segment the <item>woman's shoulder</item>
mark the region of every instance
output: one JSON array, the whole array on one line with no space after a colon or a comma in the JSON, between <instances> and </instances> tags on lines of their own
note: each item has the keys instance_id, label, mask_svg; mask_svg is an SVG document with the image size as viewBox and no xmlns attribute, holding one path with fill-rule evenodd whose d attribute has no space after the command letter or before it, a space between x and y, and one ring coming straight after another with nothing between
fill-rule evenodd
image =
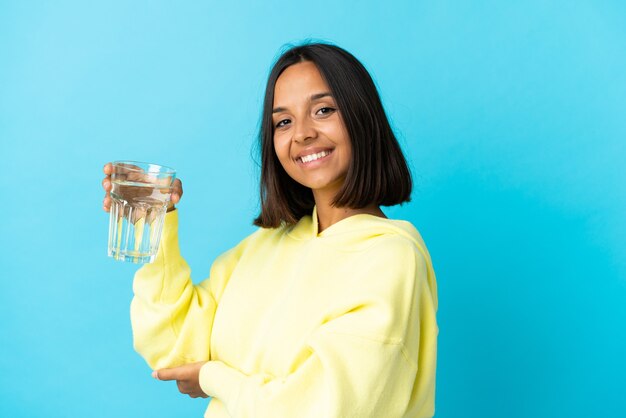
<instances>
[{"instance_id":1,"label":"woman's shoulder","mask_svg":"<svg viewBox=\"0 0 626 418\"><path fill-rule=\"evenodd\" d=\"M372 251L376 252L386 247L391 250L385 252L392 254L396 251L402 249L409 251L419 249L420 252L426 252L426 246L418 230L408 221L392 219L369 215L356 215L345 219L325 230L321 235L329 244L337 246L345 251L368 252Z\"/></svg>"},{"instance_id":2,"label":"woman's shoulder","mask_svg":"<svg viewBox=\"0 0 626 418\"><path fill-rule=\"evenodd\" d=\"M284 225L276 228L270 228L258 227L242 239L241 239L237 245L227 252L233 251L242 252L252 247L258 248L259 246L274 245L280 242L283 237L289 232L290 228Z\"/></svg>"},{"instance_id":3,"label":"woman's shoulder","mask_svg":"<svg viewBox=\"0 0 626 418\"><path fill-rule=\"evenodd\" d=\"M360 243L356 243L352 246L358 249L358 263L369 267L369 269L379 271L379 275L385 274L391 280L398 279L398 284L404 286L406 277L419 277L428 281L434 281L434 273L430 254L421 235L411 222L384 218L370 218L363 222Z\"/></svg>"}]
</instances>

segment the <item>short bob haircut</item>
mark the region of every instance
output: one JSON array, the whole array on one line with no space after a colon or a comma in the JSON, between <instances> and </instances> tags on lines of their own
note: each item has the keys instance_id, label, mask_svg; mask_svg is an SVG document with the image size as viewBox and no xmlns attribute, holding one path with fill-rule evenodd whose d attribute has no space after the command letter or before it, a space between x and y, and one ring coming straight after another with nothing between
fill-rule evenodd
<instances>
[{"instance_id":1,"label":"short bob haircut","mask_svg":"<svg viewBox=\"0 0 626 418\"><path fill-rule=\"evenodd\" d=\"M292 225L305 215L310 215L315 204L311 189L299 184L288 175L279 161L274 149L274 129L272 115L275 85L279 77L287 67L305 61L313 62L328 85L337 105L351 142L352 156L344 183L333 202L334 206L358 209L373 205L390 206L410 201L412 186L411 174L399 144L390 126L374 82L365 68L352 54L337 46L323 43L307 43L289 49L280 56L271 70L266 87L259 138L261 150L261 176L260 181L261 213L254 221L255 226L274 228L283 224Z\"/></svg>"}]
</instances>

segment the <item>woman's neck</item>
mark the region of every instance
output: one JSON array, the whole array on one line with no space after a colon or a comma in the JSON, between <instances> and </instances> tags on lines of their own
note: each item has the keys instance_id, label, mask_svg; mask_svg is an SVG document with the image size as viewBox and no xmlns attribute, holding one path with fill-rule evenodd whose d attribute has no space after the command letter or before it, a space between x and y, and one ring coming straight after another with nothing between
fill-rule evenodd
<instances>
[{"instance_id":1,"label":"woman's neck","mask_svg":"<svg viewBox=\"0 0 626 418\"><path fill-rule=\"evenodd\" d=\"M332 205L332 198L327 196L320 196L314 193L318 222L318 233L319 233L336 223L351 216L359 214L368 214L381 217L387 217L377 205L373 205L358 209L354 209L345 207L336 207Z\"/></svg>"}]
</instances>

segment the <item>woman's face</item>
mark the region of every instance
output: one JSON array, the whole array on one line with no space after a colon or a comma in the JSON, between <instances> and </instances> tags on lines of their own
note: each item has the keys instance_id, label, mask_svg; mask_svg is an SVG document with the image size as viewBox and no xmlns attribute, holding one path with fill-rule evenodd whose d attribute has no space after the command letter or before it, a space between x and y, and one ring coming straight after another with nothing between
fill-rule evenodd
<instances>
[{"instance_id":1,"label":"woman's face","mask_svg":"<svg viewBox=\"0 0 626 418\"><path fill-rule=\"evenodd\" d=\"M288 67L280 76L275 84L273 110L274 136L274 148L281 164L290 177L299 183L312 189L316 200L320 192L333 197L343 184L351 159L351 143L334 98L329 88L313 62L305 61Z\"/></svg>"}]
</instances>

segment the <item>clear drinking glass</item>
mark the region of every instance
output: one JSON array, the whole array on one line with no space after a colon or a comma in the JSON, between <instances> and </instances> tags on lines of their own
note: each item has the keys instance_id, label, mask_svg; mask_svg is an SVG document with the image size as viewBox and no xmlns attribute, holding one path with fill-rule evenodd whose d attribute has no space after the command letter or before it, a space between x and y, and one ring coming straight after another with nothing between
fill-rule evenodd
<instances>
[{"instance_id":1,"label":"clear drinking glass","mask_svg":"<svg viewBox=\"0 0 626 418\"><path fill-rule=\"evenodd\" d=\"M149 263L153 261L157 253L167 206L170 200L172 186L175 178L175 170L168 167L147 163L131 161L117 161L112 163L111 181L112 185L108 248L108 255L117 260L127 261L137 263Z\"/></svg>"}]
</instances>

